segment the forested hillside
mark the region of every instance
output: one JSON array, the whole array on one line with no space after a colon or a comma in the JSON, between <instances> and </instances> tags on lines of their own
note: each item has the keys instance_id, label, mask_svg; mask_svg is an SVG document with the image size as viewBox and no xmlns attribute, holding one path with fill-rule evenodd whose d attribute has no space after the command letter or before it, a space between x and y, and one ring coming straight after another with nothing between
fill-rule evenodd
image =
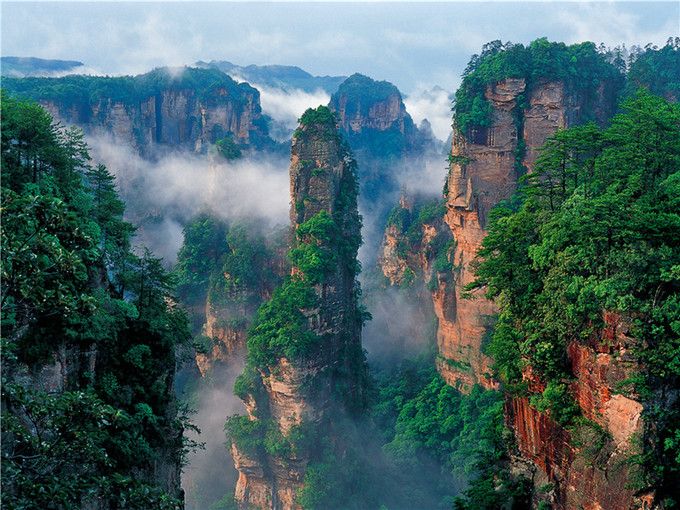
<instances>
[{"instance_id":1,"label":"forested hillside","mask_svg":"<svg viewBox=\"0 0 680 510\"><path fill-rule=\"evenodd\" d=\"M64 130L53 124L51 116L37 104L15 100L2 94L2 368L2 496L7 508L182 508L179 472L186 445L182 435L186 418L172 393L177 347L189 341L186 314L175 304L172 294L173 282L152 254L135 255L130 249L130 238L135 228L122 220L124 205L117 196L114 179L105 167L92 163L81 134L77 129Z\"/></svg>"}]
</instances>

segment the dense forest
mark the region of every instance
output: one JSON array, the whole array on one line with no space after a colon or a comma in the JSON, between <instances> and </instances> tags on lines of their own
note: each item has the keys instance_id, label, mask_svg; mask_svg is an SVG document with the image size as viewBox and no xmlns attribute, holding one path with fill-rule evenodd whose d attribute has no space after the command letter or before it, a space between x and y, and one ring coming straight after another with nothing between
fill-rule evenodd
<instances>
[{"instance_id":1,"label":"dense forest","mask_svg":"<svg viewBox=\"0 0 680 510\"><path fill-rule=\"evenodd\" d=\"M147 252L140 256L130 250L130 240L135 228L121 219L125 207L117 195L113 177L103 165L93 165L80 132L75 129L63 130L54 125L49 114L35 103L20 101L2 94L2 192L3 214L2 245L2 405L2 501L9 508L74 508L101 500L116 508L180 508L182 504L176 474L187 446L182 435L186 420L172 390L178 346L186 345L190 338L186 315L173 299L174 282L157 259Z\"/></svg>"},{"instance_id":2,"label":"dense forest","mask_svg":"<svg viewBox=\"0 0 680 510\"><path fill-rule=\"evenodd\" d=\"M572 379L566 355L569 342L589 342L604 326L604 314L613 312L631 319L632 354L641 366L619 391L655 401L648 412L656 430L644 432L639 453L631 456L641 488L657 485L661 497L668 495L677 498L677 478L680 473L680 408L664 396L676 388L680 379L680 281L678 277L680 258L680 173L680 107L642 90L620 106L622 110L605 130L590 124L558 132L545 145L534 173L528 175L518 193L509 201L496 208L480 255L476 286L483 286L501 307L488 350L495 361L495 368L507 391L518 395L527 391L527 381L521 375L527 367L546 384L541 394L530 397L533 407L546 412L564 427L590 426L599 430L599 426L583 417L568 389Z\"/></svg>"}]
</instances>

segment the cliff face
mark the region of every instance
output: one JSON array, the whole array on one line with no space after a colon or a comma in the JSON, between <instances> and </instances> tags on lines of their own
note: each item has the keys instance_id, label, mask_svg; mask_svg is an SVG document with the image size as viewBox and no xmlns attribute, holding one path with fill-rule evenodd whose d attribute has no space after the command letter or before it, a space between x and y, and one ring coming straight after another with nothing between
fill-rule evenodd
<instances>
[{"instance_id":1,"label":"cliff face","mask_svg":"<svg viewBox=\"0 0 680 510\"><path fill-rule=\"evenodd\" d=\"M486 234L485 228L490 209L513 194L520 174L533 171L540 148L548 137L556 131L581 122L585 114L593 114L596 120L603 121L613 113L615 95L612 86L605 83L594 92L594 98L586 102L583 95L569 90L562 81L546 81L527 89L526 79L507 79L488 86L484 95L491 108L490 126L473 130L466 137L458 130L454 130L449 174L447 179L446 220L456 242L454 258L454 284L446 293L454 311L450 319L440 320L438 342L440 354L450 363L439 362L438 367L442 375L450 384L464 388L476 383L492 388L496 385L490 378L490 359L483 354L482 343L491 325L490 320L496 311L494 305L483 297L483 291L474 291L471 299L462 299L463 289L475 279L471 264ZM455 368L461 364L472 369L461 371Z\"/></svg>"},{"instance_id":2,"label":"cliff face","mask_svg":"<svg viewBox=\"0 0 680 510\"><path fill-rule=\"evenodd\" d=\"M360 219L356 207L355 164L337 132L333 116L326 107L306 113L293 139L290 171L291 181L291 224L298 234L291 255L293 262L290 280L279 289L267 306L273 315L282 305L281 296L295 288L308 290L308 301L292 302L293 311L281 317L286 324L301 312L299 328L288 340L295 345L310 335L314 343L298 356L278 347L266 361L258 362L256 350L260 342L279 341L266 334L259 336L263 323L255 323L255 337L248 340L248 366L257 372L256 379L244 397L251 427L270 425L270 433L291 444L291 448L282 450L247 448L232 436L232 450L239 476L235 495L242 508L300 509L296 499L297 491L301 488L308 463L321 453L320 446L303 431L313 431L316 438L332 436L332 417L344 411L353 412L365 399L363 386L365 375L361 345L361 320L358 308L355 258L359 240ZM305 256L295 256L309 250L328 258L321 273L316 273ZM301 434L309 438L301 442L294 438Z\"/></svg>"},{"instance_id":3,"label":"cliff face","mask_svg":"<svg viewBox=\"0 0 680 510\"><path fill-rule=\"evenodd\" d=\"M530 460L536 468L533 474L534 487L550 485L551 489L541 496L558 509L575 509L579 508L608 510L640 508L652 508L653 494L638 494L631 484L635 468L628 461L631 455L640 453L639 438L643 435L642 403L634 398L617 393L621 383L641 370L630 354L630 349L634 342L627 334L628 326L620 316L606 312L604 330L586 346L573 341L567 348L568 357L575 379L569 387L582 413L591 423L565 429L543 412L530 405L528 396L508 399L506 403L506 423L515 433L518 452L522 458ZM545 389L543 384L528 372L524 376L531 393L537 393Z\"/></svg>"},{"instance_id":4,"label":"cliff face","mask_svg":"<svg viewBox=\"0 0 680 510\"><path fill-rule=\"evenodd\" d=\"M151 156L162 150L185 150L204 153L209 144L229 135L237 144L246 147L258 147L269 142L266 122L261 112L258 90L246 84L238 84L226 75L216 70L186 68L182 70L158 69L144 75L121 78L78 76L50 79L33 78L9 80L8 90L37 100L59 121L66 125L78 125L88 134L112 136L115 142L131 147L144 156Z\"/></svg>"},{"instance_id":5,"label":"cliff face","mask_svg":"<svg viewBox=\"0 0 680 510\"><path fill-rule=\"evenodd\" d=\"M591 90L581 87L579 92L561 80L529 83L526 79L512 78L487 85L484 96L490 107L489 125L461 132L455 125L447 187L445 220L455 240L452 285L434 293L435 302L448 299L450 315L439 314L438 342L440 355L438 369L447 382L465 391L474 383L495 388L490 369L492 360L484 354L484 338L490 333L491 319L498 311L493 303L484 298L484 289L475 290L471 299L464 297L465 287L475 279L473 262L485 236L490 209L513 194L520 174L534 170L542 145L556 130L576 125L589 118L602 123L613 114L618 85L604 80ZM547 387L527 366L522 374L529 391L523 396L508 397L505 408L506 422L516 438L516 466L527 465L535 488L535 503L548 500L555 509L609 509L651 508L652 495L640 495L631 485L635 475L628 459L640 451L638 438L644 435L643 404L637 396L618 393L623 382L643 369L633 361L630 351L633 340L628 337L626 320L612 314L604 314L605 328L587 344L570 342L566 353L574 379L568 387L586 421L567 429L552 419L549 412L538 410L532 399Z\"/></svg>"},{"instance_id":6,"label":"cliff face","mask_svg":"<svg viewBox=\"0 0 680 510\"><path fill-rule=\"evenodd\" d=\"M394 85L384 81L378 82L359 74L354 74L342 83L331 99L329 107L338 114L340 127L354 150L385 155L385 149L397 153L413 147L417 136L417 130L410 116L406 111L400 92ZM389 147L379 147L372 142L382 138L386 133L391 133L393 140Z\"/></svg>"}]
</instances>

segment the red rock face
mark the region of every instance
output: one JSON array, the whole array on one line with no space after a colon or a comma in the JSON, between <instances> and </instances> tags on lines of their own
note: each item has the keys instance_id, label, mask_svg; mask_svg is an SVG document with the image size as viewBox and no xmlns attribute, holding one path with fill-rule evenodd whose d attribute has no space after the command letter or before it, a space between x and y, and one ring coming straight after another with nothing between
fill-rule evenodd
<instances>
[{"instance_id":1,"label":"red rock face","mask_svg":"<svg viewBox=\"0 0 680 510\"><path fill-rule=\"evenodd\" d=\"M526 85L524 79L508 79L488 88L485 95L493 107L492 123L485 133L477 133L472 136L478 143L470 143L459 132L455 132L452 150L453 161L449 171L446 221L453 235L455 242L453 285L447 289L447 296L438 298L440 305L435 304L435 309L443 310L439 317L438 343L439 351L444 360L438 363L438 369L448 383L466 392L476 383L489 387L496 387L490 376L491 360L483 354L482 343L489 328L489 320L497 312L494 304L483 297L483 292L475 291L472 299L462 299L463 288L476 279L471 266L486 234L485 223L489 210L501 200L509 197L515 189L516 175L514 168L518 134L513 112L517 105L517 97L525 91Z\"/></svg>"},{"instance_id":2,"label":"red rock face","mask_svg":"<svg viewBox=\"0 0 680 510\"><path fill-rule=\"evenodd\" d=\"M597 510L622 510L651 508L652 495L639 496L631 486L632 467L625 461L639 451L635 438L643 431L642 404L633 398L617 393L618 385L640 369L629 356L628 350L632 340L628 337L625 321L615 314L605 313L605 329L599 337L586 346L573 341L568 347L568 357L575 380L571 385L571 391L583 414L593 424L576 426L568 431L550 418L549 413L541 413L531 406L527 397L509 398L506 404L506 422L515 434L518 449L521 456L531 461L537 468L534 480L536 488L550 483L554 489L546 495L556 510L588 509ZM544 388L528 370L525 375L531 393L539 393Z\"/></svg>"},{"instance_id":3,"label":"red rock face","mask_svg":"<svg viewBox=\"0 0 680 510\"><path fill-rule=\"evenodd\" d=\"M539 154L539 149L551 134L578 121L582 115L582 99L568 92L561 82L548 82L527 91L524 79L507 79L488 88L485 95L493 107L492 122L487 129L469 133L467 139L455 131L449 172L446 220L456 243L452 281L441 281L433 296L439 324L438 339L440 358L436 366L446 381L464 391L474 384L495 387L490 375L491 360L483 354L483 341L489 330L489 317L496 313L496 307L478 291L473 293L474 299L463 299L464 287L475 279L473 262L485 236L488 213L492 207L513 193L517 180L517 148L520 137L526 145L521 163L526 171L533 171ZM508 398L505 409L507 423L514 433L520 457L529 460L535 468L533 480L536 489L546 486L543 494L537 489L537 500L549 500L557 510L623 510L649 507L652 496L638 497L630 486L632 472L626 460L637 451L635 437L643 431L642 404L633 397L617 393L620 383L639 369L630 356L626 322L619 317L609 313L604 316L605 327L599 336L586 345L575 342L569 344L567 353L574 379L570 389L584 416L591 423L566 430L551 418L548 412L540 412L531 406L529 397ZM612 111L607 88L603 86L598 89L593 109L596 118L601 119ZM528 366L523 373L530 394L539 394L546 386ZM525 93L528 108L518 113L518 98Z\"/></svg>"},{"instance_id":4,"label":"red rock face","mask_svg":"<svg viewBox=\"0 0 680 510\"><path fill-rule=\"evenodd\" d=\"M448 382L463 389L477 383L490 387L496 386L490 377L491 360L482 353L483 340L489 329L490 319L496 312L494 305L483 297L483 292L476 291L472 293L473 300L463 298L464 287L475 280L472 264L485 236L489 211L502 200L509 198L515 190L518 176L517 167L523 167L522 171L533 171L541 147L550 135L579 121L585 112L585 99L567 90L562 82L546 82L527 90L525 79L506 79L488 87L484 95L493 108L490 126L468 134L467 139L455 128L451 153L452 158L447 183L448 188L446 222L450 228L456 244L453 278L455 284L447 288L447 298L439 297L440 304L436 309L449 309L449 315L439 314L438 342L440 354L448 361L438 363L439 370ZM594 104L587 105L597 120L602 121L613 112L613 88L608 84L602 84L594 94ZM528 107L519 112L519 98L524 95ZM522 139L525 149L519 162L518 143Z\"/></svg>"}]
</instances>

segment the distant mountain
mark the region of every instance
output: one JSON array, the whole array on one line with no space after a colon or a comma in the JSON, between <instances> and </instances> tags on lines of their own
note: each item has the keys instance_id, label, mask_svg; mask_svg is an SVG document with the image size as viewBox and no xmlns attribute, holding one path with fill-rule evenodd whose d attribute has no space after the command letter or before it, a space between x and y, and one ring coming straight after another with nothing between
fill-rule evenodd
<instances>
[{"instance_id":1,"label":"distant mountain","mask_svg":"<svg viewBox=\"0 0 680 510\"><path fill-rule=\"evenodd\" d=\"M32 76L36 77L43 76L49 76L62 73L75 72L80 67L85 65L79 61L64 60L44 59L32 57L21 57L7 56L5 57L0 57L0 72L2 76L17 77L27 77Z\"/></svg>"},{"instance_id":2,"label":"distant mountain","mask_svg":"<svg viewBox=\"0 0 680 510\"><path fill-rule=\"evenodd\" d=\"M280 89L288 91L292 89L301 89L308 92L313 92L319 89L324 90L330 95L336 92L339 86L347 77L343 76L315 76L296 66L272 65L260 66L256 65L240 66L227 61L213 61L208 62L198 61L193 65L200 67L216 68L235 78L239 78L248 82Z\"/></svg>"},{"instance_id":3,"label":"distant mountain","mask_svg":"<svg viewBox=\"0 0 680 510\"><path fill-rule=\"evenodd\" d=\"M259 92L246 83L238 83L218 69L180 68L158 68L150 72L135 76L67 76L56 78L38 77L16 78L7 77L3 79L3 89L12 95L37 101L64 125L78 125L88 134L96 135L105 134L112 136L116 142L133 148L141 155L151 157L159 151L182 149L200 153L207 151L207 147L227 137L242 148L271 148L273 143L268 134L268 119L262 115Z\"/></svg>"}]
</instances>

